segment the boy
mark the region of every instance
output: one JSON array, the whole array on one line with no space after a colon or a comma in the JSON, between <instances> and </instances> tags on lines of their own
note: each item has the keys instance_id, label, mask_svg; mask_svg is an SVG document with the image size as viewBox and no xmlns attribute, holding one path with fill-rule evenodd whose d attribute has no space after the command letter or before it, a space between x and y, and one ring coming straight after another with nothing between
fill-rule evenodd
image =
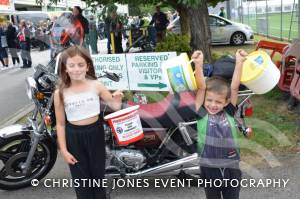
<instances>
[{"instance_id":1,"label":"boy","mask_svg":"<svg viewBox=\"0 0 300 199\"><path fill-rule=\"evenodd\" d=\"M236 64L232 80L231 87L224 79L217 77L210 78L205 82L203 74L203 55L201 51L195 51L192 56L195 64L195 71L196 81L199 88L197 92L195 106L200 118L197 123L198 137L198 149L200 160L200 169L203 180L210 183L205 184L205 194L208 199L221 199L221 194L223 195L223 199L235 199L239 198L240 186L235 186L241 179L241 172L239 168L239 149L237 141L237 132L233 118L235 113L242 70L242 65L247 53L242 50L238 50L236 54ZM230 183L232 179L234 179L232 187ZM223 186L219 186L221 182Z\"/></svg>"}]
</instances>

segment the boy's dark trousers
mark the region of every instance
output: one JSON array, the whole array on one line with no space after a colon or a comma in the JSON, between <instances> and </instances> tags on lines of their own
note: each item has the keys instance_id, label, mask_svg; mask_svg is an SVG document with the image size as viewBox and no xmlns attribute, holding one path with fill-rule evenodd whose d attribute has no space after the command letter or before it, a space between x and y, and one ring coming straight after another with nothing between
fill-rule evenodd
<instances>
[{"instance_id":1,"label":"boy's dark trousers","mask_svg":"<svg viewBox=\"0 0 300 199\"><path fill-rule=\"evenodd\" d=\"M241 174L241 170L238 168L220 168L206 167L200 166L201 177L203 178L203 183L206 179L207 182L212 181L212 183L211 184L207 183L205 187L204 186L206 197L208 199L221 199L223 195L223 199L238 199L239 197L240 188ZM225 183L220 188L219 186L220 182L218 181L223 179L229 179L227 182L227 187L225 187ZM232 179L237 179L235 180L233 182L233 188L230 184L230 180ZM214 187L214 183L213 183L217 178L219 180L215 182L217 187ZM236 185L236 180L239 182L239 186L235 187Z\"/></svg>"},{"instance_id":2,"label":"boy's dark trousers","mask_svg":"<svg viewBox=\"0 0 300 199\"><path fill-rule=\"evenodd\" d=\"M71 173L73 179L94 179L98 182L104 179L105 167L105 147L104 132L102 124L99 120L98 122L88 125L79 126L68 123L66 125L66 142L68 151L79 161L74 165L69 165ZM93 187L89 187L89 183L85 182L85 188L83 182L79 181L81 186L75 189L77 199L106 199L106 192L104 187L98 186Z\"/></svg>"}]
</instances>

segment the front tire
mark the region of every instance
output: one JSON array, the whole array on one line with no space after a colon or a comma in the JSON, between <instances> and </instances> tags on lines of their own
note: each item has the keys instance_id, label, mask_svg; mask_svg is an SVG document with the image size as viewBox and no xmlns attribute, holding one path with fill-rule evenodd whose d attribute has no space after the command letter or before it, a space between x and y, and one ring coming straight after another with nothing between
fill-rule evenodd
<instances>
[{"instance_id":1,"label":"front tire","mask_svg":"<svg viewBox=\"0 0 300 199\"><path fill-rule=\"evenodd\" d=\"M26 135L19 135L6 139L0 138L0 189L7 190L14 190L30 186L31 184L31 180L34 179L40 180L47 175L54 165L56 161L57 155L57 148L56 144L52 141L48 139L41 140L39 143L31 163L31 167L27 175L23 174L20 165L26 161L30 147L31 140L30 136Z\"/></svg>"},{"instance_id":2,"label":"front tire","mask_svg":"<svg viewBox=\"0 0 300 199\"><path fill-rule=\"evenodd\" d=\"M231 37L230 42L232 45L236 45L235 46L244 44L246 40L246 38L244 34L245 33L239 32L235 32Z\"/></svg>"}]
</instances>

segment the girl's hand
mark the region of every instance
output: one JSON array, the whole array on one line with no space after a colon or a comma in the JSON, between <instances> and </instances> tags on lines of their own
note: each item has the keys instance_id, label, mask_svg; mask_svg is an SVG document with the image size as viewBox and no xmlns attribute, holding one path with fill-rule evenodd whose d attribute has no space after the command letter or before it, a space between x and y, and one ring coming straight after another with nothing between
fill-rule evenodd
<instances>
[{"instance_id":1,"label":"girl's hand","mask_svg":"<svg viewBox=\"0 0 300 199\"><path fill-rule=\"evenodd\" d=\"M116 91L112 94L112 96L113 98L119 100L121 100L124 96L125 95L121 92L123 91L118 90Z\"/></svg>"},{"instance_id":2,"label":"girl's hand","mask_svg":"<svg viewBox=\"0 0 300 199\"><path fill-rule=\"evenodd\" d=\"M77 163L78 161L72 154L67 151L63 151L65 152L62 152L63 157L65 161L69 164L73 165Z\"/></svg>"},{"instance_id":3,"label":"girl's hand","mask_svg":"<svg viewBox=\"0 0 300 199\"><path fill-rule=\"evenodd\" d=\"M201 65L202 67L203 61L203 54L201 50L198 50L194 51L194 52L191 57L191 58L195 64L196 65Z\"/></svg>"},{"instance_id":4,"label":"girl's hand","mask_svg":"<svg viewBox=\"0 0 300 199\"><path fill-rule=\"evenodd\" d=\"M246 55L247 57L248 53L242 49L238 49L240 50L237 50L235 57L236 55L236 63L238 64L239 63L243 63L246 59Z\"/></svg>"}]
</instances>

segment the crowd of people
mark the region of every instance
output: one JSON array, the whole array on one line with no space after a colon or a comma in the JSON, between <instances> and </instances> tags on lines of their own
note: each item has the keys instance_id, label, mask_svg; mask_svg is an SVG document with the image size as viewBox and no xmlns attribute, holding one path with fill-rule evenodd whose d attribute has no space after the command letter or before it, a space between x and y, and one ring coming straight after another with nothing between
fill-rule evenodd
<instances>
[{"instance_id":1,"label":"crowd of people","mask_svg":"<svg viewBox=\"0 0 300 199\"><path fill-rule=\"evenodd\" d=\"M0 60L4 68L10 66L8 58L10 54L13 66L19 66L22 68L28 68L32 66L31 55L31 49L36 48L42 51L50 48L50 44L49 39L50 39L49 32L51 25L51 21L41 21L37 24L33 24L33 22L29 21L21 20L19 24L14 24L10 22L4 23L4 22L0 24L0 38L1 36L0 45ZM20 58L21 56L22 64Z\"/></svg>"},{"instance_id":2,"label":"crowd of people","mask_svg":"<svg viewBox=\"0 0 300 199\"><path fill-rule=\"evenodd\" d=\"M116 11L111 12L104 20L104 23L100 22L98 26L99 33L99 37L103 39L103 30L108 40L107 47L107 51L109 55L111 52L111 34L113 31L115 38L115 53L119 53L123 52L121 43L122 39L129 39L129 30L130 28L133 34L142 32L134 31L137 29L146 28L148 31L148 38L151 44L155 47L157 42L162 42L165 38L166 34L170 33L179 34L181 33L181 29L179 13L175 10L174 12L169 11L165 13L161 11L159 6L154 7L156 10L153 16L118 16Z\"/></svg>"},{"instance_id":3,"label":"crowd of people","mask_svg":"<svg viewBox=\"0 0 300 199\"><path fill-rule=\"evenodd\" d=\"M91 49L91 54L96 54L99 52L97 44L99 38L102 39L106 37L108 39L107 46L107 52L108 54L112 53L111 33L113 33L114 39L114 45L115 53L122 53L124 52L122 44L123 39L128 39L129 32L128 28L135 28L148 27L149 34L148 32L149 39L152 45L155 46L157 42L163 41L167 32L171 32L177 34L181 33L180 26L180 22L178 12L173 12L168 11L167 13L161 12L159 6L156 7L156 11L152 17L148 16L118 16L116 9L110 13L101 21L97 25L96 18L92 15L87 18L83 17L82 10L79 6L75 6L70 17L73 27L59 34L67 33L65 40L71 41L74 44L83 46L88 49ZM36 48L40 51L51 49L51 59L54 55L53 53L57 45L62 45L63 41L62 40L63 36L60 35L57 42L53 33L54 25L59 17L54 16L51 20L35 22L21 20L19 24L3 23L0 26L0 60L4 68L10 66L19 66L22 68L26 68L31 67L32 63L31 58L31 49ZM12 65L10 64L8 58L11 54Z\"/></svg>"}]
</instances>

